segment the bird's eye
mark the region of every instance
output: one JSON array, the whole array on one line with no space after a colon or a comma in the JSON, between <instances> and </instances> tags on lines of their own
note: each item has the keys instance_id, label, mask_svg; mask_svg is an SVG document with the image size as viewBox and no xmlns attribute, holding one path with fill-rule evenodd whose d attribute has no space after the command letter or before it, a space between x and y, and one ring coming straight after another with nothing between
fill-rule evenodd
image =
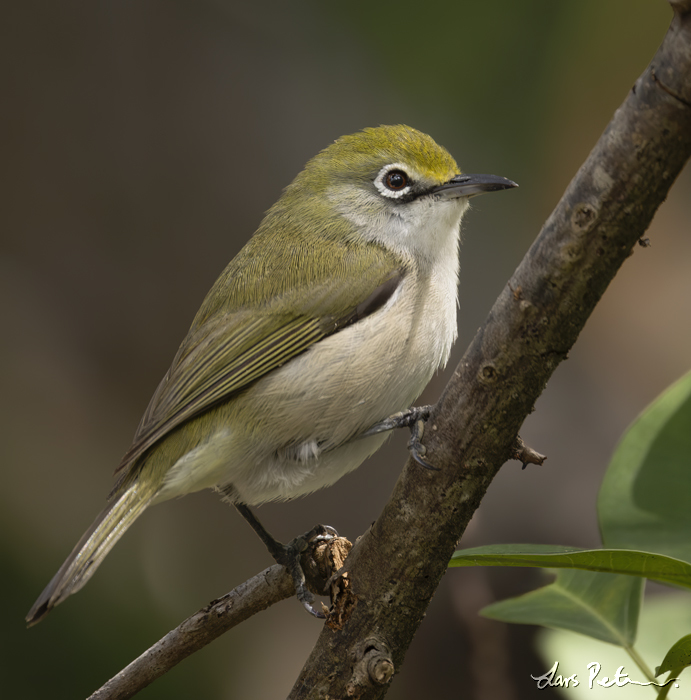
<instances>
[{"instance_id":1,"label":"bird's eye","mask_svg":"<svg viewBox=\"0 0 691 700\"><path fill-rule=\"evenodd\" d=\"M408 173L408 169L403 164L397 163L389 163L381 169L374 180L374 184L380 195L391 200L396 200L404 203L410 201L412 189L414 185L414 180Z\"/></svg>"},{"instance_id":2,"label":"bird's eye","mask_svg":"<svg viewBox=\"0 0 691 700\"><path fill-rule=\"evenodd\" d=\"M386 187L393 191L399 191L404 189L408 184L408 177L406 173L400 170L391 170L386 175L384 180Z\"/></svg>"}]
</instances>

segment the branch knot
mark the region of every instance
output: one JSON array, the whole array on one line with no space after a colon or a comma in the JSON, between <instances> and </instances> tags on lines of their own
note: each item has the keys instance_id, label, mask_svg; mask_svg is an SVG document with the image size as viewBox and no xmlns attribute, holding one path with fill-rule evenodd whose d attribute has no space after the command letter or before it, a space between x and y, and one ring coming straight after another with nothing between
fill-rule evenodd
<instances>
[{"instance_id":1,"label":"branch knot","mask_svg":"<svg viewBox=\"0 0 691 700\"><path fill-rule=\"evenodd\" d=\"M370 637L356 647L355 657L359 657L354 665L351 677L346 686L346 693L349 698L359 698L370 688L388 684L393 676L395 669L388 646L380 640L374 637Z\"/></svg>"}]
</instances>

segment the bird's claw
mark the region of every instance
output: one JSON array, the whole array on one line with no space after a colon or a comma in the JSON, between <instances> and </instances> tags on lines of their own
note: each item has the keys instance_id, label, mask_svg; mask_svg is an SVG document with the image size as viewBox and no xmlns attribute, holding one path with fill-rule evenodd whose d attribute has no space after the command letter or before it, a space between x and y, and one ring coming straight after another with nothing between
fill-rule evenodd
<instances>
[{"instance_id":1,"label":"bird's claw","mask_svg":"<svg viewBox=\"0 0 691 700\"><path fill-rule=\"evenodd\" d=\"M330 526L317 525L310 531L296 538L284 546L284 551L276 561L282 565L288 572L293 580L296 591L296 596L307 612L319 619L324 619L326 614L313 608L315 597L307 587L305 576L300 560L301 556L312 543L328 541L338 536L338 532Z\"/></svg>"},{"instance_id":2,"label":"bird's claw","mask_svg":"<svg viewBox=\"0 0 691 700\"><path fill-rule=\"evenodd\" d=\"M418 419L411 425L411 436L408 443L408 449L414 461L424 468L434 471L439 471L439 468L435 467L424 459L426 452L425 446L421 444L421 439L424 433L425 422L427 417Z\"/></svg>"},{"instance_id":3,"label":"bird's claw","mask_svg":"<svg viewBox=\"0 0 691 700\"><path fill-rule=\"evenodd\" d=\"M411 437L408 443L408 448L414 461L423 467L431 470L440 471L423 458L426 452L425 448L421 443L424 427L433 407L429 405L413 407L395 414L377 423L358 436L358 438L366 438L383 432L405 427L411 428Z\"/></svg>"}]
</instances>

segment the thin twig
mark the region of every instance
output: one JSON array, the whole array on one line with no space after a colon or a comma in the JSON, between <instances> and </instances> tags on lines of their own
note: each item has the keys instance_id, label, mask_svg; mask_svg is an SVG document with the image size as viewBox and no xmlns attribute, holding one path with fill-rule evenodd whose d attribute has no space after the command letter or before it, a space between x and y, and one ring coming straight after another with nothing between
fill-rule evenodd
<instances>
[{"instance_id":1,"label":"thin twig","mask_svg":"<svg viewBox=\"0 0 691 700\"><path fill-rule=\"evenodd\" d=\"M123 700L130 698L191 654L200 649L242 621L282 600L291 597L295 592L292 580L283 567L274 565L240 585L222 597L213 601L183 622L146 651L90 696L88 700Z\"/></svg>"},{"instance_id":2,"label":"thin twig","mask_svg":"<svg viewBox=\"0 0 691 700\"><path fill-rule=\"evenodd\" d=\"M565 357L610 281L634 248L691 153L691 0L670 0L676 15L662 46L617 113L507 285L465 355L430 418L424 440L428 456L441 471L425 470L409 460L381 516L357 543L346 562L349 604L341 609L337 628L325 627L292 692L290 698L356 697L360 700L383 697L395 669L399 668L457 542L500 466L515 453L516 434L555 368ZM129 698L182 659L244 619L293 593L292 581L280 567L271 567L187 620L91 696L90 700Z\"/></svg>"}]
</instances>

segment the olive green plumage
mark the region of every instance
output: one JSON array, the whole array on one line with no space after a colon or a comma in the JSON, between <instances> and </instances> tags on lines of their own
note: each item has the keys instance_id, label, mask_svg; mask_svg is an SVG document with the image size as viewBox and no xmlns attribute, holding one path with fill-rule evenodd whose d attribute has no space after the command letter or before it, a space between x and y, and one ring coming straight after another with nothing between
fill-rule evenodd
<instances>
[{"instance_id":1,"label":"olive green plumage","mask_svg":"<svg viewBox=\"0 0 691 700\"><path fill-rule=\"evenodd\" d=\"M456 333L459 224L471 194L511 186L476 180L466 186L452 157L427 136L407 126L377 127L338 139L311 160L270 209L253 237L227 266L206 297L168 371L151 399L130 447L117 470L117 480L107 505L26 616L31 625L41 619L50 609L83 586L124 531L148 505L207 487L218 487L229 500L252 504L300 495L330 484L357 466L386 440L384 434L359 438L370 426L411 405L438 368L445 364Z\"/></svg>"},{"instance_id":2,"label":"olive green plumage","mask_svg":"<svg viewBox=\"0 0 691 700\"><path fill-rule=\"evenodd\" d=\"M128 474L142 466L137 460L166 433L219 402L231 399L234 393L306 349L347 322L359 304L394 275L405 272L406 262L380 246L364 241L355 228L335 212L328 196L329 189L343 182L371 181L393 151L440 184L459 172L454 160L428 136L405 126L396 126L369 130L342 137L313 158L273 206L252 238L227 266L206 297L170 369L152 399L128 451L116 473L120 475L118 486L128 481ZM160 463L163 470L197 443L204 434L203 424L184 439L175 441L181 446ZM319 230L319 246L314 246L314 232Z\"/></svg>"},{"instance_id":3,"label":"olive green plumage","mask_svg":"<svg viewBox=\"0 0 691 700\"><path fill-rule=\"evenodd\" d=\"M316 261L306 240L301 242L299 232L290 231L292 247L275 246L264 228L259 230L242 251L228 266L207 296L176 356L171 368L159 386L140 424L131 447L117 472L137 470L141 458L150 447L173 429L222 401L231 401L234 395L257 379L283 364L351 321L357 307L383 284L404 270L404 263L379 247L334 240L323 246ZM195 445L193 437L180 448L184 453ZM358 275L359 283L356 289L351 282L353 273ZM298 283L295 271L300 270L303 284ZM248 285L247 278L262 282ZM122 475L120 483L127 483L127 475ZM176 457L170 454L165 462Z\"/></svg>"}]
</instances>

